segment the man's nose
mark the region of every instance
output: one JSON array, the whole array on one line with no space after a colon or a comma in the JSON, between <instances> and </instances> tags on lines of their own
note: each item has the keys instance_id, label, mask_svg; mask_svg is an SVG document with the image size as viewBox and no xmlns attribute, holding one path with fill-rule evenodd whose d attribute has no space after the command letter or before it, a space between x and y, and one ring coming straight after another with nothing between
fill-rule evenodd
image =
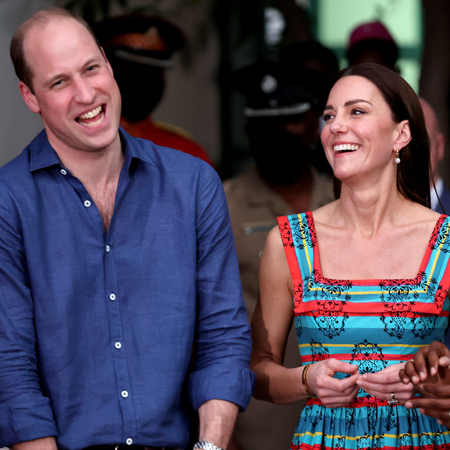
<instances>
[{"instance_id":1,"label":"man's nose","mask_svg":"<svg viewBox=\"0 0 450 450\"><path fill-rule=\"evenodd\" d=\"M87 80L81 78L75 81L75 97L78 102L85 104L89 104L93 102L95 97L95 90Z\"/></svg>"}]
</instances>

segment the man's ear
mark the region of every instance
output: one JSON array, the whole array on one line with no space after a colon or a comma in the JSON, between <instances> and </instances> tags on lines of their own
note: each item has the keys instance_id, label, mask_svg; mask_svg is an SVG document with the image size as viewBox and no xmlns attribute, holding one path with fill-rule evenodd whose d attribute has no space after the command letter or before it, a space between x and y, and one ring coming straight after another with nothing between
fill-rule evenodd
<instances>
[{"instance_id":1,"label":"man's ear","mask_svg":"<svg viewBox=\"0 0 450 450\"><path fill-rule=\"evenodd\" d=\"M104 50L103 47L100 47L102 54L106 62L108 69L113 76L114 76L112 67L111 66L107 58Z\"/></svg>"},{"instance_id":2,"label":"man's ear","mask_svg":"<svg viewBox=\"0 0 450 450\"><path fill-rule=\"evenodd\" d=\"M36 97L31 91L26 84L21 81L19 83L19 88L22 96L26 104L30 110L34 113L40 113L40 108Z\"/></svg>"}]
</instances>

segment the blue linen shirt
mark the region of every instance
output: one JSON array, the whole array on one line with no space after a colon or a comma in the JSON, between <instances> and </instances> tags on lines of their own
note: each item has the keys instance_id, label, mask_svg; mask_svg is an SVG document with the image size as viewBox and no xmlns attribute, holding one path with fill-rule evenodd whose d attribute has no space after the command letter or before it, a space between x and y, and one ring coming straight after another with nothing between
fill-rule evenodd
<instances>
[{"instance_id":1,"label":"blue linen shirt","mask_svg":"<svg viewBox=\"0 0 450 450\"><path fill-rule=\"evenodd\" d=\"M81 182L62 166L44 131L37 136L20 156L0 169L0 447L48 436L56 436L59 448L75 450L94 445L123 443L184 448L189 438L188 401L195 410L208 399L221 399L233 402L245 409L252 393L255 375L248 369L251 349L248 322L242 297L237 259L222 185L215 171L206 162L175 150L158 147L151 142L131 137L120 130L125 159L118 184L113 217L107 234L96 205ZM191 374L191 355L196 363Z\"/></svg>"}]
</instances>

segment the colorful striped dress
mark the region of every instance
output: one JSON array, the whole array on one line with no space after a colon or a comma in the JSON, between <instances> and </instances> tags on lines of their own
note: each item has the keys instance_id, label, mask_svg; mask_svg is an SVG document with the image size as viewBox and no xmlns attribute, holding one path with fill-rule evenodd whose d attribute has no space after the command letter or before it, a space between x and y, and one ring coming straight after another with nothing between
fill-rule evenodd
<instances>
[{"instance_id":1,"label":"colorful striped dress","mask_svg":"<svg viewBox=\"0 0 450 450\"><path fill-rule=\"evenodd\" d=\"M279 217L278 223L294 286L294 315L302 363L305 365L332 358L358 365L360 374L377 372L392 364L411 359L420 347L436 340L443 340L448 321L449 301L447 297L450 281L450 269L448 265L450 254L450 218L442 215L436 224L416 279L350 280L325 279L321 272L316 234L312 213ZM301 414L290 449L439 449L450 448L450 432L434 419L420 414L417 409L408 410L403 406L391 405L360 390L356 398L348 407L326 408L318 398L309 399ZM347 374L335 374L341 378Z\"/></svg>"}]
</instances>

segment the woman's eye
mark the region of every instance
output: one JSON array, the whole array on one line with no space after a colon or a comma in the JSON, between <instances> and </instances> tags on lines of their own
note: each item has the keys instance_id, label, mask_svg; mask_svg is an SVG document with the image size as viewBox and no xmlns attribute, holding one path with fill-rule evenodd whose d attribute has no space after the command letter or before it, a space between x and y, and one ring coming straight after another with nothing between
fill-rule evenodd
<instances>
[{"instance_id":1,"label":"woman's eye","mask_svg":"<svg viewBox=\"0 0 450 450\"><path fill-rule=\"evenodd\" d=\"M365 114L365 111L361 109L353 109L352 114L354 115L358 115Z\"/></svg>"},{"instance_id":2,"label":"woman's eye","mask_svg":"<svg viewBox=\"0 0 450 450\"><path fill-rule=\"evenodd\" d=\"M334 117L332 114L324 114L323 117L324 121L326 122Z\"/></svg>"}]
</instances>

